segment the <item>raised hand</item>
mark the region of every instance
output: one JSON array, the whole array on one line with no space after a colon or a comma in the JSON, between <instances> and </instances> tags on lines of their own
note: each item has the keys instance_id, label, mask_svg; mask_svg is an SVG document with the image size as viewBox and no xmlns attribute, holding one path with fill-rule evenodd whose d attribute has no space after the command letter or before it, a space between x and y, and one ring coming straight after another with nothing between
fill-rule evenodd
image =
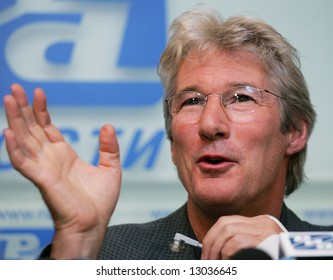
<instances>
[{"instance_id":1,"label":"raised hand","mask_svg":"<svg viewBox=\"0 0 333 280\"><path fill-rule=\"evenodd\" d=\"M35 184L40 191L53 217L56 233L53 241L51 257L62 259L81 258L97 258L100 249L108 222L116 206L119 194L121 182L121 168L118 144L115 131L111 125L106 125L101 128L99 141L100 147L100 165L96 167L81 160L65 140L57 128L52 124L47 108L46 97L42 89L35 89L32 109L28 103L24 89L20 85L16 84L11 87L12 94L4 97L4 102L9 128L4 131L8 153L14 168Z\"/></svg>"}]
</instances>

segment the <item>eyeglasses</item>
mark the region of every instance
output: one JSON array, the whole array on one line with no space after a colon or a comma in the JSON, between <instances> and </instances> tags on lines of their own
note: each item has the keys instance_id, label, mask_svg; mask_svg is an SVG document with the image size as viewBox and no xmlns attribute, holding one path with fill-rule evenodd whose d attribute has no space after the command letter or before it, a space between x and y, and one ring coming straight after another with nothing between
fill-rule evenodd
<instances>
[{"instance_id":1,"label":"eyeglasses","mask_svg":"<svg viewBox=\"0 0 333 280\"><path fill-rule=\"evenodd\" d=\"M232 115L244 115L253 113L260 106L262 99L262 93L268 93L282 99L282 97L266 89L260 89L248 85L244 86L231 87L222 93L212 93L205 95L195 91L184 91L176 94L165 100L168 106L170 113L173 117L178 114L194 116L195 117L201 115L208 100L208 96L218 96L223 107Z\"/></svg>"}]
</instances>

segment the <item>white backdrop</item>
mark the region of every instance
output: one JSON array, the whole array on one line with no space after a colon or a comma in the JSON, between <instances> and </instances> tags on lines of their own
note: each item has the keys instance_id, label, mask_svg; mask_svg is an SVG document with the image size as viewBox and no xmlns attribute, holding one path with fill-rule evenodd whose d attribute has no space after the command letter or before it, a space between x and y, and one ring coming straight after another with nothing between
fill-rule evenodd
<instances>
[{"instance_id":1,"label":"white backdrop","mask_svg":"<svg viewBox=\"0 0 333 280\"><path fill-rule=\"evenodd\" d=\"M0 7L0 38L0 47L2 51L0 63L0 95L8 94L8 84L3 85L7 79L38 84L53 82L56 87L65 82L84 83L88 81L96 85L101 82L147 83L158 84L158 78L153 63L130 67L117 68L117 60L120 56L121 44L126 32L126 25L135 6L154 16L156 6L165 15L164 33L172 20L182 12L198 3L204 3L219 9L225 17L238 14L248 14L262 19L272 25L280 32L300 51L302 66L318 116L318 121L310 141L306 172L309 180L299 191L287 199L287 203L303 218L315 223L333 224L333 147L332 112L333 96L331 87L333 58L333 19L331 14L333 2L328 0L311 1L297 0L281 0L277 1L255 0L250 1L218 0L203 1L179 0L104 1L4 0ZM65 104L68 96L59 90L60 105L51 103L50 108L54 123L65 132L66 137L81 157L90 162L94 161L97 145L97 131L103 123L111 123L119 130L119 139L124 170L122 190L118 206L110 223L143 222L163 216L186 202L186 194L179 182L170 158L169 145L164 133L161 99L146 105L128 105L118 106L95 104ZM0 138L0 258L34 258L40 248L50 237L49 230L44 238L38 230L52 229L52 224L47 210L34 186L8 166L9 162L2 138ZM76 43L71 60L61 64L52 64L42 54L51 41L71 40ZM78 12L82 17L73 25L63 22L56 24L47 22L19 23L10 33L8 24L25 15L46 16ZM1 102L0 123L1 132L7 125ZM98 91L91 90L91 99L97 98ZM153 40L149 33L142 40Z\"/></svg>"}]
</instances>

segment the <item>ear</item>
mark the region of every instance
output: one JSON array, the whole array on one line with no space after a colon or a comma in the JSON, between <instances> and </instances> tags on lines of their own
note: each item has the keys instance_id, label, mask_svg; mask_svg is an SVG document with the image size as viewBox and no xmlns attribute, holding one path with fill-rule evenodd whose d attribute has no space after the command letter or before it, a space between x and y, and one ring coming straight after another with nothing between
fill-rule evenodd
<instances>
[{"instance_id":1,"label":"ear","mask_svg":"<svg viewBox=\"0 0 333 280\"><path fill-rule=\"evenodd\" d=\"M293 128L289 133L290 133L290 141L286 151L286 154L290 156L300 151L306 146L308 138L308 127L307 123L303 120L301 120L297 128Z\"/></svg>"}]
</instances>

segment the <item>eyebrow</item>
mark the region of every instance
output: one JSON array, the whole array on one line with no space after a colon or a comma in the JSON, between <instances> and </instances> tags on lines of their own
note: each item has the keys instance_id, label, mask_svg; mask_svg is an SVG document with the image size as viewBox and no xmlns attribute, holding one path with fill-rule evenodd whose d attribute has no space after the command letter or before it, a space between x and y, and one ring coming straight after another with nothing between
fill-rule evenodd
<instances>
[{"instance_id":1,"label":"eyebrow","mask_svg":"<svg viewBox=\"0 0 333 280\"><path fill-rule=\"evenodd\" d=\"M205 93L205 90L199 85L193 84L195 85L191 85L187 86L181 90L176 93L179 93L189 91L193 91L201 93ZM229 83L227 88L226 89L234 87L245 86L250 86L258 88L254 84L247 82L238 82L234 81L236 82L231 82Z\"/></svg>"},{"instance_id":2,"label":"eyebrow","mask_svg":"<svg viewBox=\"0 0 333 280\"><path fill-rule=\"evenodd\" d=\"M201 92L200 87L201 86L195 85L190 85L192 86L187 86L181 90L179 91L178 92L178 93L182 92L191 91Z\"/></svg>"}]
</instances>

